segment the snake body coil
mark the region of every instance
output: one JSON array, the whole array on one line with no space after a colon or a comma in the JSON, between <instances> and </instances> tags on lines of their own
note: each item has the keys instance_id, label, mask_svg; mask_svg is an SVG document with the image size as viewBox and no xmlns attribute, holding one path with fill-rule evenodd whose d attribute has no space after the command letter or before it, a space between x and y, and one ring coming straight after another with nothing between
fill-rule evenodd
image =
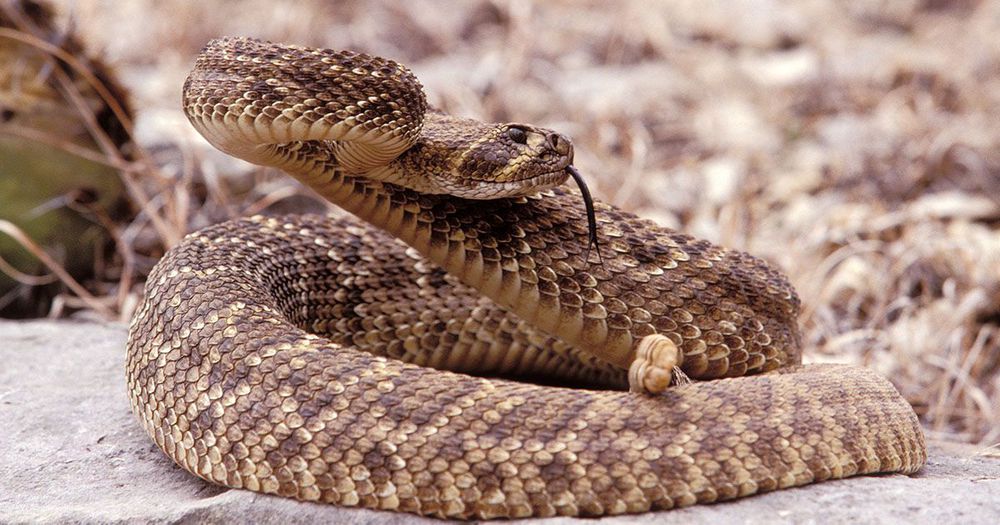
<instances>
[{"instance_id":1,"label":"snake body coil","mask_svg":"<svg viewBox=\"0 0 1000 525\"><path fill-rule=\"evenodd\" d=\"M867 370L843 366L801 366L797 297L784 277L758 259L673 232L598 202L596 217L603 260L589 252L587 223L579 194L559 187L572 169L572 145L555 132L520 124L489 124L451 117L428 109L421 86L408 70L393 62L365 55L278 45L246 39L221 39L205 47L184 87L184 108L195 127L218 148L252 162L279 167L366 222L300 216L235 220L194 233L165 256L148 279L144 303L133 321L128 340L127 379L133 409L158 446L186 470L215 483L302 499L447 517L473 518L617 514L711 502L865 472L915 472L925 461L924 439L913 411L886 380ZM693 379L717 379L668 387L677 368ZM547 387L511 379L560 383Z\"/></svg>"}]
</instances>

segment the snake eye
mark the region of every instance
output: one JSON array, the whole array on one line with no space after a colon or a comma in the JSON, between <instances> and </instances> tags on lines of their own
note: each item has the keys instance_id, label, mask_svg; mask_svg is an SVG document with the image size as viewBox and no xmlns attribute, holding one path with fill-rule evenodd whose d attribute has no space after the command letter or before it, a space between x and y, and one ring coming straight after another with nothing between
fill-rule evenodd
<instances>
[{"instance_id":1,"label":"snake eye","mask_svg":"<svg viewBox=\"0 0 1000 525\"><path fill-rule=\"evenodd\" d=\"M516 127L510 127L507 131L508 137L516 143L523 144L527 144L527 135L524 130Z\"/></svg>"}]
</instances>

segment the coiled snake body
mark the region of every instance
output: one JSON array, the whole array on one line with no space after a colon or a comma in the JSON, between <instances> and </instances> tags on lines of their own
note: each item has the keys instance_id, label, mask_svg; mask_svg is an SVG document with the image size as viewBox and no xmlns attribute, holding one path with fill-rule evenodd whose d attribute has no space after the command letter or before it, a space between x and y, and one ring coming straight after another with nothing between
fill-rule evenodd
<instances>
[{"instance_id":1,"label":"coiled snake body","mask_svg":"<svg viewBox=\"0 0 1000 525\"><path fill-rule=\"evenodd\" d=\"M278 45L246 39L220 39L205 47L184 87L184 106L191 122L214 146L249 161L281 168L367 223L307 216L257 217L220 224L193 234L163 258L148 279L144 303L132 323L128 340L127 381L133 409L152 438L179 465L210 482L307 500L458 518L617 514L711 502L860 473L917 471L925 461L924 439L913 411L888 382L870 371L844 366L801 366L797 297L783 276L756 258L661 228L604 204L596 205L601 257L589 250L587 222L578 193L560 187L571 169L572 145L557 133L521 124L486 124L429 111L420 85L408 70L391 61L359 54ZM696 380L723 378L667 387L677 370Z\"/></svg>"}]
</instances>

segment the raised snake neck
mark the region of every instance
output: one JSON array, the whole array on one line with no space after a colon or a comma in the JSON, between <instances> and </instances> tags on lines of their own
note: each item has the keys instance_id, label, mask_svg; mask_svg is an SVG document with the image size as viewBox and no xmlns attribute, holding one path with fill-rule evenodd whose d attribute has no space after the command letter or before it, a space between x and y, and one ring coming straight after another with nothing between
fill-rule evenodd
<instances>
[{"instance_id":1,"label":"raised snake neck","mask_svg":"<svg viewBox=\"0 0 1000 525\"><path fill-rule=\"evenodd\" d=\"M485 124L427 112L420 85L403 66L376 57L225 38L206 46L185 86L185 108L192 122L214 145L249 161L280 167L346 210L393 236L348 219L333 222L313 217L258 218L224 223L193 234L166 255L148 279L145 300L129 332L127 375L133 408L156 443L181 466L214 483L311 500L462 518L615 514L707 502L859 473L916 471L925 461L924 439L912 409L885 379L851 366L799 366L798 299L784 277L756 258L670 231L598 202L597 219L604 260L588 254L587 223L578 195L560 188L572 159L572 146L558 134L528 125ZM432 370L429 366L461 372L660 392L654 394L553 387ZM770 373L666 388L674 364L695 380Z\"/></svg>"}]
</instances>

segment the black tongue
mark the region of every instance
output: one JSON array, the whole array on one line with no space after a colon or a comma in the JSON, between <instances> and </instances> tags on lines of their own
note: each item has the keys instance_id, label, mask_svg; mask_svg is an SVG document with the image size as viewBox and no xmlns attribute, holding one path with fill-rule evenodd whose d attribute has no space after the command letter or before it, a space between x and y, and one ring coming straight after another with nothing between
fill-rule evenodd
<instances>
[{"instance_id":1,"label":"black tongue","mask_svg":"<svg viewBox=\"0 0 1000 525\"><path fill-rule=\"evenodd\" d=\"M603 264L597 234L597 224L595 210L593 200L588 188L582 176L577 169L570 164L566 169L577 185L584 200L587 215L589 236L587 250L584 255L585 260L589 259L589 255L591 247L595 250L601 263Z\"/></svg>"}]
</instances>

